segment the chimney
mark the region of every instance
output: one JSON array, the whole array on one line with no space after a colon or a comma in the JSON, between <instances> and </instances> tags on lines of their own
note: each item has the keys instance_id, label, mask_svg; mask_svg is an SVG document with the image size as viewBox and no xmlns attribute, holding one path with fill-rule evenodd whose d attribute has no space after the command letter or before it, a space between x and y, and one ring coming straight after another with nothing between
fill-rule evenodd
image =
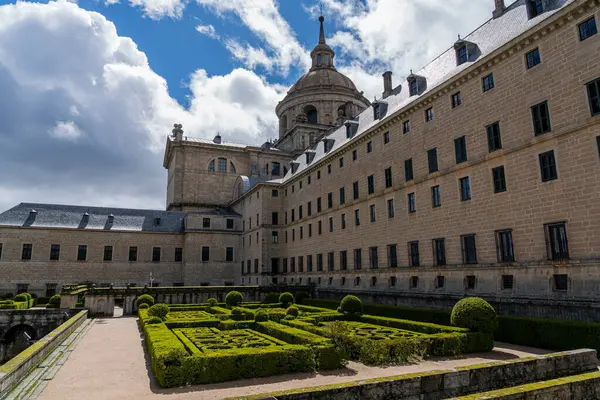
<instances>
[{"instance_id":1,"label":"chimney","mask_svg":"<svg viewBox=\"0 0 600 400\"><path fill-rule=\"evenodd\" d=\"M494 19L500 17L504 12L506 8L504 0L495 0L495 9L493 12L493 17Z\"/></svg>"},{"instance_id":2,"label":"chimney","mask_svg":"<svg viewBox=\"0 0 600 400\"><path fill-rule=\"evenodd\" d=\"M383 73L383 81L384 85L383 98L385 98L389 96L392 92L393 88L392 83L392 73L391 71L387 71Z\"/></svg>"},{"instance_id":3,"label":"chimney","mask_svg":"<svg viewBox=\"0 0 600 400\"><path fill-rule=\"evenodd\" d=\"M220 144L222 143L222 139L219 133L214 137L213 142L216 144Z\"/></svg>"}]
</instances>

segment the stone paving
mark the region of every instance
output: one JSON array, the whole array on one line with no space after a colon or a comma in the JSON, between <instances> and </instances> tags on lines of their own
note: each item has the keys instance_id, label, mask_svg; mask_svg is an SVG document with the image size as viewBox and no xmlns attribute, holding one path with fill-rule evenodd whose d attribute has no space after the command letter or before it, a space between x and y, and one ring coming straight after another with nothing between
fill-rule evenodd
<instances>
[{"instance_id":1,"label":"stone paving","mask_svg":"<svg viewBox=\"0 0 600 400\"><path fill-rule=\"evenodd\" d=\"M137 319L132 317L96 319L80 344L71 354L68 361L60 369L46 384L39 398L44 400L53 399L57 400L134 399L188 400L217 399L230 396L239 396L302 387L314 386L408 373L442 369L546 353L542 350L518 347L499 343L493 352L472 355L465 357L431 360L418 364L383 368L369 367L353 362L348 362L348 367L342 370L320 373L303 373L171 389L161 389L153 379L149 364L149 360L144 349L143 336L138 328Z\"/></svg>"}]
</instances>

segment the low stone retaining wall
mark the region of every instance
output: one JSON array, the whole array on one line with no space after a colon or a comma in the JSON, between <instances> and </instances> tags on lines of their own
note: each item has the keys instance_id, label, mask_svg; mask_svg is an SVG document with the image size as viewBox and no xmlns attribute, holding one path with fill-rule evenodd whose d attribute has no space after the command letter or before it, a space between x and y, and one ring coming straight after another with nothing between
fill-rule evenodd
<instances>
[{"instance_id":1,"label":"low stone retaining wall","mask_svg":"<svg viewBox=\"0 0 600 400\"><path fill-rule=\"evenodd\" d=\"M74 316L39 340L5 364L0 367L0 393L4 393L9 390L28 374L29 371L34 368L56 348L68 336L87 319L87 310L82 310Z\"/></svg>"},{"instance_id":2,"label":"low stone retaining wall","mask_svg":"<svg viewBox=\"0 0 600 400\"><path fill-rule=\"evenodd\" d=\"M456 368L452 370L442 370L364 380L339 384L313 387L235 398L253 400L261 399L294 400L350 400L355 399L378 400L391 398L409 400L425 399L432 400L468 395L473 393L484 392L514 386L566 377L593 371L598 372L598 360L595 350L582 349L571 351Z\"/></svg>"}]
</instances>

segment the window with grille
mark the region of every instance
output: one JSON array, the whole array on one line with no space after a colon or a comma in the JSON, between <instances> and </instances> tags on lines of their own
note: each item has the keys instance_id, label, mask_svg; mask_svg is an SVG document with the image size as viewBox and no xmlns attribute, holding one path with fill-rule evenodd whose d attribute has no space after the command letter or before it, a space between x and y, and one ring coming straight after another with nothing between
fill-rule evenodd
<instances>
[{"instance_id":1,"label":"window with grille","mask_svg":"<svg viewBox=\"0 0 600 400\"><path fill-rule=\"evenodd\" d=\"M490 74L482 78L482 86L483 92L486 92L494 88L494 81L493 74Z\"/></svg>"},{"instance_id":2,"label":"window with grille","mask_svg":"<svg viewBox=\"0 0 600 400\"><path fill-rule=\"evenodd\" d=\"M31 260L32 258L32 244L23 244L22 247L22 260Z\"/></svg>"},{"instance_id":3,"label":"window with grille","mask_svg":"<svg viewBox=\"0 0 600 400\"><path fill-rule=\"evenodd\" d=\"M428 122L432 121L434 118L433 108L431 107L425 110L425 121Z\"/></svg>"},{"instance_id":4,"label":"window with grille","mask_svg":"<svg viewBox=\"0 0 600 400\"><path fill-rule=\"evenodd\" d=\"M438 149L434 148L427 151L428 164L428 168L430 174L431 173L438 171L437 152L437 150Z\"/></svg>"},{"instance_id":5,"label":"window with grille","mask_svg":"<svg viewBox=\"0 0 600 400\"><path fill-rule=\"evenodd\" d=\"M343 187L339 189L339 200L340 204L344 204L345 202L345 187L344 189Z\"/></svg>"},{"instance_id":6,"label":"window with grille","mask_svg":"<svg viewBox=\"0 0 600 400\"><path fill-rule=\"evenodd\" d=\"M377 268L379 264L378 261L378 247L374 246L375 247L370 247L369 250L370 267L373 268Z\"/></svg>"},{"instance_id":7,"label":"window with grille","mask_svg":"<svg viewBox=\"0 0 600 400\"><path fill-rule=\"evenodd\" d=\"M334 224L333 219L331 216L329 219L329 232L333 232L334 228Z\"/></svg>"},{"instance_id":8,"label":"window with grille","mask_svg":"<svg viewBox=\"0 0 600 400\"><path fill-rule=\"evenodd\" d=\"M527 0L527 6L528 14L530 19L535 17L539 15L544 12L544 0Z\"/></svg>"},{"instance_id":9,"label":"window with grille","mask_svg":"<svg viewBox=\"0 0 600 400\"><path fill-rule=\"evenodd\" d=\"M104 261L112 261L113 255L113 246L104 246L103 262Z\"/></svg>"},{"instance_id":10,"label":"window with grille","mask_svg":"<svg viewBox=\"0 0 600 400\"><path fill-rule=\"evenodd\" d=\"M547 102L542 102L531 107L532 115L535 137L551 131L550 119Z\"/></svg>"},{"instance_id":11,"label":"window with grille","mask_svg":"<svg viewBox=\"0 0 600 400\"><path fill-rule=\"evenodd\" d=\"M219 158L218 161L218 172L225 173L227 172L227 160L224 158Z\"/></svg>"},{"instance_id":12,"label":"window with grille","mask_svg":"<svg viewBox=\"0 0 600 400\"><path fill-rule=\"evenodd\" d=\"M403 122L403 134L406 134L410 132L410 122L411 121L407 120Z\"/></svg>"},{"instance_id":13,"label":"window with grille","mask_svg":"<svg viewBox=\"0 0 600 400\"><path fill-rule=\"evenodd\" d=\"M322 210L322 206L321 197L320 197L318 198L317 199L317 211L319 214Z\"/></svg>"},{"instance_id":14,"label":"window with grille","mask_svg":"<svg viewBox=\"0 0 600 400\"><path fill-rule=\"evenodd\" d=\"M464 45L456 49L457 59L457 65L460 65L468 61L468 53L466 45Z\"/></svg>"},{"instance_id":15,"label":"window with grille","mask_svg":"<svg viewBox=\"0 0 600 400\"><path fill-rule=\"evenodd\" d=\"M371 205L369 206L370 212L370 222L372 223L376 222L376 209L375 205Z\"/></svg>"},{"instance_id":16,"label":"window with grille","mask_svg":"<svg viewBox=\"0 0 600 400\"><path fill-rule=\"evenodd\" d=\"M451 100L452 108L455 108L462 104L462 99L461 94L459 91L451 96Z\"/></svg>"},{"instance_id":17,"label":"window with grille","mask_svg":"<svg viewBox=\"0 0 600 400\"><path fill-rule=\"evenodd\" d=\"M501 230L496 232L496 236L497 258L499 263L514 262L515 259L514 254L513 245L512 230Z\"/></svg>"},{"instance_id":18,"label":"window with grille","mask_svg":"<svg viewBox=\"0 0 600 400\"><path fill-rule=\"evenodd\" d=\"M359 198L359 182L354 182L353 185L353 199L356 200ZM368 180L369 182L369 179L372 177L369 177Z\"/></svg>"},{"instance_id":19,"label":"window with grille","mask_svg":"<svg viewBox=\"0 0 600 400\"><path fill-rule=\"evenodd\" d=\"M506 290L509 289L513 289L514 285L514 275L502 275L502 289Z\"/></svg>"},{"instance_id":20,"label":"window with grille","mask_svg":"<svg viewBox=\"0 0 600 400\"><path fill-rule=\"evenodd\" d=\"M317 271L323 271L323 254L317 254Z\"/></svg>"},{"instance_id":21,"label":"window with grille","mask_svg":"<svg viewBox=\"0 0 600 400\"><path fill-rule=\"evenodd\" d=\"M312 272L313 270L313 256L311 255L307 255L307 272Z\"/></svg>"},{"instance_id":22,"label":"window with grille","mask_svg":"<svg viewBox=\"0 0 600 400\"><path fill-rule=\"evenodd\" d=\"M465 235L461 236L461 242L462 258L463 264L477 264L477 259L476 246L475 235L474 234L470 235Z\"/></svg>"},{"instance_id":23,"label":"window with grille","mask_svg":"<svg viewBox=\"0 0 600 400\"><path fill-rule=\"evenodd\" d=\"M367 145L367 153L373 152L372 151L373 149L372 142L368 142Z\"/></svg>"},{"instance_id":24,"label":"window with grille","mask_svg":"<svg viewBox=\"0 0 600 400\"><path fill-rule=\"evenodd\" d=\"M553 290L556 291L567 291L568 289L568 275L566 274L557 274L553 275Z\"/></svg>"},{"instance_id":25,"label":"window with grille","mask_svg":"<svg viewBox=\"0 0 600 400\"><path fill-rule=\"evenodd\" d=\"M205 262L209 261L210 259L210 248L205 246L206 247L202 247L202 261Z\"/></svg>"},{"instance_id":26,"label":"window with grille","mask_svg":"<svg viewBox=\"0 0 600 400\"><path fill-rule=\"evenodd\" d=\"M397 278L395 276L391 276L393 277L390 277L389 282L390 287L395 287L397 283Z\"/></svg>"},{"instance_id":27,"label":"window with grille","mask_svg":"<svg viewBox=\"0 0 600 400\"><path fill-rule=\"evenodd\" d=\"M357 209L354 211L355 217L355 226L360 226L360 213L359 209Z\"/></svg>"},{"instance_id":28,"label":"window with grille","mask_svg":"<svg viewBox=\"0 0 600 400\"><path fill-rule=\"evenodd\" d=\"M385 177L385 187L387 188L391 188L393 184L392 172L392 168L391 167L387 167L389 168L386 168L384 173Z\"/></svg>"},{"instance_id":29,"label":"window with grille","mask_svg":"<svg viewBox=\"0 0 600 400\"><path fill-rule=\"evenodd\" d=\"M335 267L334 262L334 254L335 253L331 252L329 253L328 254L328 270L330 271L334 271Z\"/></svg>"},{"instance_id":30,"label":"window with grille","mask_svg":"<svg viewBox=\"0 0 600 400\"><path fill-rule=\"evenodd\" d=\"M569 254L566 227L566 223L554 223L550 224L545 224L545 231L548 256L548 260L565 260L569 259Z\"/></svg>"},{"instance_id":31,"label":"window with grille","mask_svg":"<svg viewBox=\"0 0 600 400\"><path fill-rule=\"evenodd\" d=\"M539 159L541 172L541 178L542 182L545 182L557 179L557 170L555 158L554 151L549 151L539 155Z\"/></svg>"},{"instance_id":32,"label":"window with grille","mask_svg":"<svg viewBox=\"0 0 600 400\"><path fill-rule=\"evenodd\" d=\"M412 276L409 281L410 286L413 290L414 289L418 288L419 281L419 277L417 276Z\"/></svg>"},{"instance_id":33,"label":"window with grille","mask_svg":"<svg viewBox=\"0 0 600 400\"><path fill-rule=\"evenodd\" d=\"M397 251L397 246L396 244L392 244L387 246L388 254L388 267L393 268L397 268L398 266Z\"/></svg>"},{"instance_id":34,"label":"window with grille","mask_svg":"<svg viewBox=\"0 0 600 400\"><path fill-rule=\"evenodd\" d=\"M466 139L465 135L454 140L455 154L456 165L467 161L467 156Z\"/></svg>"},{"instance_id":35,"label":"window with grille","mask_svg":"<svg viewBox=\"0 0 600 400\"><path fill-rule=\"evenodd\" d=\"M488 143L488 150L490 153L498 150L502 148L501 138L500 131L499 122L495 122L495 123L488 125L486 128Z\"/></svg>"},{"instance_id":36,"label":"window with grille","mask_svg":"<svg viewBox=\"0 0 600 400\"><path fill-rule=\"evenodd\" d=\"M177 247L179 248L175 248L174 261L177 262L182 262L183 260L183 248Z\"/></svg>"},{"instance_id":37,"label":"window with grille","mask_svg":"<svg viewBox=\"0 0 600 400\"><path fill-rule=\"evenodd\" d=\"M441 238L433 240L434 260L436 266L441 266L446 265L445 246L445 241L443 238Z\"/></svg>"},{"instance_id":38,"label":"window with grille","mask_svg":"<svg viewBox=\"0 0 600 400\"><path fill-rule=\"evenodd\" d=\"M60 245L56 244L52 244L54 245L51 245L50 254L50 260L55 260L53 261L59 260L60 256Z\"/></svg>"},{"instance_id":39,"label":"window with grille","mask_svg":"<svg viewBox=\"0 0 600 400\"><path fill-rule=\"evenodd\" d=\"M431 188L432 194L432 205L435 209L436 208L441 206L441 198L440 189L439 185L438 185Z\"/></svg>"},{"instance_id":40,"label":"window with grille","mask_svg":"<svg viewBox=\"0 0 600 400\"><path fill-rule=\"evenodd\" d=\"M371 175L367 177L368 183L368 193L369 195L374 194L374 175Z\"/></svg>"},{"instance_id":41,"label":"window with grille","mask_svg":"<svg viewBox=\"0 0 600 400\"><path fill-rule=\"evenodd\" d=\"M412 159L407 159L409 160L405 160L404 165L405 163L405 179L406 181L410 181L413 180L413 168Z\"/></svg>"},{"instance_id":42,"label":"window with grille","mask_svg":"<svg viewBox=\"0 0 600 400\"><path fill-rule=\"evenodd\" d=\"M377 277L373 276L374 277L371 277L370 281L371 287L375 287L377 284Z\"/></svg>"},{"instance_id":43,"label":"window with grille","mask_svg":"<svg viewBox=\"0 0 600 400\"><path fill-rule=\"evenodd\" d=\"M51 297L57 294L57 284L55 283L47 283L46 286L45 297Z\"/></svg>"},{"instance_id":44,"label":"window with grille","mask_svg":"<svg viewBox=\"0 0 600 400\"><path fill-rule=\"evenodd\" d=\"M210 218L203 218L203 228L208 229L210 228Z\"/></svg>"},{"instance_id":45,"label":"window with grille","mask_svg":"<svg viewBox=\"0 0 600 400\"><path fill-rule=\"evenodd\" d=\"M130 262L134 262L137 261L137 247L135 246L130 246L129 249L129 254L128 259Z\"/></svg>"},{"instance_id":46,"label":"window with grille","mask_svg":"<svg viewBox=\"0 0 600 400\"><path fill-rule=\"evenodd\" d=\"M593 115L600 115L600 79L597 79L591 82L586 85L587 87L591 113Z\"/></svg>"},{"instance_id":47,"label":"window with grille","mask_svg":"<svg viewBox=\"0 0 600 400\"><path fill-rule=\"evenodd\" d=\"M346 250L342 250L341 252L340 250L340 269L343 270L347 270L347 252Z\"/></svg>"},{"instance_id":48,"label":"window with grille","mask_svg":"<svg viewBox=\"0 0 600 400\"><path fill-rule=\"evenodd\" d=\"M333 206L333 195L330 191L330 193L328 193L327 200L328 204L328 208L332 208Z\"/></svg>"},{"instance_id":49,"label":"window with grille","mask_svg":"<svg viewBox=\"0 0 600 400\"><path fill-rule=\"evenodd\" d=\"M445 284L445 277L440 275L439 274L436 278L435 285L436 288L444 288Z\"/></svg>"},{"instance_id":50,"label":"window with grille","mask_svg":"<svg viewBox=\"0 0 600 400\"><path fill-rule=\"evenodd\" d=\"M408 212L411 213L416 212L415 193L409 193L408 196Z\"/></svg>"},{"instance_id":51,"label":"window with grille","mask_svg":"<svg viewBox=\"0 0 600 400\"><path fill-rule=\"evenodd\" d=\"M541 63L540 53L538 48L536 48L526 54L526 59L527 67L528 69L532 68L537 65Z\"/></svg>"},{"instance_id":52,"label":"window with grille","mask_svg":"<svg viewBox=\"0 0 600 400\"><path fill-rule=\"evenodd\" d=\"M234 260L234 251L233 247L226 247L226 262L233 262Z\"/></svg>"},{"instance_id":53,"label":"window with grille","mask_svg":"<svg viewBox=\"0 0 600 400\"><path fill-rule=\"evenodd\" d=\"M410 266L415 267L421 266L420 265L419 249L419 245L418 241L412 241L414 242L409 242L408 246L409 248L409 258Z\"/></svg>"},{"instance_id":54,"label":"window with grille","mask_svg":"<svg viewBox=\"0 0 600 400\"><path fill-rule=\"evenodd\" d=\"M85 261L87 258L87 245L79 245L78 247L77 256L77 260L80 261Z\"/></svg>"},{"instance_id":55,"label":"window with grille","mask_svg":"<svg viewBox=\"0 0 600 400\"><path fill-rule=\"evenodd\" d=\"M465 177L460 179L460 189L461 201L466 201L471 199L470 179L469 177Z\"/></svg>"},{"instance_id":56,"label":"window with grille","mask_svg":"<svg viewBox=\"0 0 600 400\"><path fill-rule=\"evenodd\" d=\"M362 267L362 249L355 249L354 252L354 269L357 270L361 269Z\"/></svg>"},{"instance_id":57,"label":"window with grille","mask_svg":"<svg viewBox=\"0 0 600 400\"><path fill-rule=\"evenodd\" d=\"M474 275L467 275L465 279L465 288L468 290L474 290L476 286L476 276Z\"/></svg>"},{"instance_id":58,"label":"window with grille","mask_svg":"<svg viewBox=\"0 0 600 400\"><path fill-rule=\"evenodd\" d=\"M346 229L346 214L341 214L341 229Z\"/></svg>"},{"instance_id":59,"label":"window with grille","mask_svg":"<svg viewBox=\"0 0 600 400\"><path fill-rule=\"evenodd\" d=\"M578 25L579 35L581 41L582 41L588 38L597 34L597 29L596 22L594 16L590 17L590 18Z\"/></svg>"},{"instance_id":60,"label":"window with grille","mask_svg":"<svg viewBox=\"0 0 600 400\"><path fill-rule=\"evenodd\" d=\"M153 247L152 252L152 261L155 262L159 262L161 257L161 248L159 247Z\"/></svg>"},{"instance_id":61,"label":"window with grille","mask_svg":"<svg viewBox=\"0 0 600 400\"><path fill-rule=\"evenodd\" d=\"M394 199L388 199L387 202L388 218L393 218L395 214Z\"/></svg>"}]
</instances>

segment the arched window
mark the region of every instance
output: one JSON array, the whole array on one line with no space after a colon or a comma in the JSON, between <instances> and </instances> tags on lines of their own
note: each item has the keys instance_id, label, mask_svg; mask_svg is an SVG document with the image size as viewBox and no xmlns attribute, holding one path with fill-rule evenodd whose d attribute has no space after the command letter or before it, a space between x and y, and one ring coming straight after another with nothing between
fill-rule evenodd
<instances>
[{"instance_id":1,"label":"arched window","mask_svg":"<svg viewBox=\"0 0 600 400\"><path fill-rule=\"evenodd\" d=\"M230 173L236 173L236 169L233 163L234 162L230 162Z\"/></svg>"},{"instance_id":2,"label":"arched window","mask_svg":"<svg viewBox=\"0 0 600 400\"><path fill-rule=\"evenodd\" d=\"M287 116L285 115L283 115L280 120L280 134L282 134L286 132L287 128Z\"/></svg>"},{"instance_id":3,"label":"arched window","mask_svg":"<svg viewBox=\"0 0 600 400\"><path fill-rule=\"evenodd\" d=\"M307 116L307 122L310 124L317 124L318 118L318 114L317 109L313 106L307 106L304 110L304 111Z\"/></svg>"},{"instance_id":4,"label":"arched window","mask_svg":"<svg viewBox=\"0 0 600 400\"><path fill-rule=\"evenodd\" d=\"M218 158L218 172L222 173L226 173L227 171L227 159L223 158Z\"/></svg>"},{"instance_id":5,"label":"arched window","mask_svg":"<svg viewBox=\"0 0 600 400\"><path fill-rule=\"evenodd\" d=\"M208 172L214 172L215 170L215 160L213 160L209 163Z\"/></svg>"},{"instance_id":6,"label":"arched window","mask_svg":"<svg viewBox=\"0 0 600 400\"><path fill-rule=\"evenodd\" d=\"M322 56L323 55L319 54L317 56L317 65L321 65L322 63Z\"/></svg>"}]
</instances>

